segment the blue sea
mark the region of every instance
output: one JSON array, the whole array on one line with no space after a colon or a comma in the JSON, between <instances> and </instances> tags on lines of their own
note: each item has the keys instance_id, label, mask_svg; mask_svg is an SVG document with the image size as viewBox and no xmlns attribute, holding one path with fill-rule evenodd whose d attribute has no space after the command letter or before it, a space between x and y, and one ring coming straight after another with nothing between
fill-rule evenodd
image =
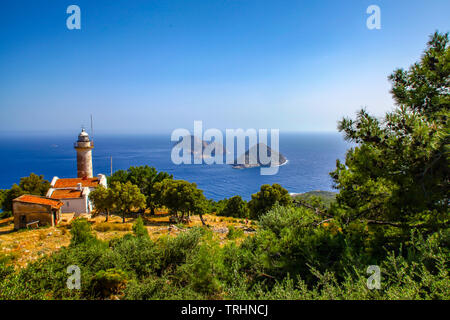
<instances>
[{"instance_id":1,"label":"blue sea","mask_svg":"<svg viewBox=\"0 0 450 320\"><path fill-rule=\"evenodd\" d=\"M280 132L280 152L288 159L288 163L280 167L277 175L267 176L260 175L260 168L242 169L234 169L229 165L184 165L174 165L171 160L171 151L174 143L170 141L170 135L96 135L93 157L94 174L103 173L108 175L110 171L110 156L113 160L113 171L133 166L150 165L161 171L165 171L173 175L175 179L183 179L197 184L207 197L217 200L240 194L244 199L249 200L252 194L257 192L263 184L279 183L291 193L300 193L315 190L333 191L331 178L328 173L335 169L336 159L344 159L346 151L350 146L339 133L286 133ZM72 146L77 138L77 132L72 135L57 136L53 135L17 136L0 137L0 189L10 188L13 183L19 183L20 177L27 176L31 173L41 174L50 181L54 175L63 178L76 177L76 152Z\"/></svg>"}]
</instances>

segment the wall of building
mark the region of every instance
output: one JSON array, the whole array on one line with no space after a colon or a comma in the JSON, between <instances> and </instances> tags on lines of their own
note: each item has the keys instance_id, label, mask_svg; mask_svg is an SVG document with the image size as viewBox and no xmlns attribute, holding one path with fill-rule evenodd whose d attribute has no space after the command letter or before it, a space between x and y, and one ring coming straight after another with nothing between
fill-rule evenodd
<instances>
[{"instance_id":1,"label":"wall of building","mask_svg":"<svg viewBox=\"0 0 450 320\"><path fill-rule=\"evenodd\" d=\"M87 178L92 178L93 176L92 155L92 149L90 148L76 148L77 154L77 174L78 178L89 177Z\"/></svg>"},{"instance_id":2,"label":"wall of building","mask_svg":"<svg viewBox=\"0 0 450 320\"><path fill-rule=\"evenodd\" d=\"M21 228L25 228L27 226L24 224L34 221L39 221L39 225L54 225L53 214L51 208L51 206L45 205L36 204L19 202L13 201L14 227L17 230ZM25 216L25 222L22 224L20 216Z\"/></svg>"}]
</instances>

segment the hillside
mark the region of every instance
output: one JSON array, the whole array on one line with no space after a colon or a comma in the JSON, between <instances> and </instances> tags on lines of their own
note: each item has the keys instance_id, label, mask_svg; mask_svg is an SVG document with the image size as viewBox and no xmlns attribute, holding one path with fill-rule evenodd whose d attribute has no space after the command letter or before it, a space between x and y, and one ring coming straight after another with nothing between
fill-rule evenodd
<instances>
[{"instance_id":1,"label":"hillside","mask_svg":"<svg viewBox=\"0 0 450 320\"><path fill-rule=\"evenodd\" d=\"M309 201L314 197L320 198L324 203L326 207L329 207L335 200L337 193L328 191L315 190L317 191L312 191L304 193L296 194L292 194L293 198L298 200Z\"/></svg>"},{"instance_id":2,"label":"hillside","mask_svg":"<svg viewBox=\"0 0 450 320\"><path fill-rule=\"evenodd\" d=\"M62 222L56 227L44 227L36 229L14 231L14 226L11 219L8 223L0 226L0 261L3 259L13 263L16 268L22 268L27 266L31 262L36 260L43 255L49 255L70 244L71 235L70 231L73 214L63 214ZM175 236L196 226L201 226L201 222L198 216L191 217L191 222L186 225L174 225L169 222L170 215L162 211L157 211L155 216L145 215L144 222L151 239L155 239L166 235ZM127 218L126 223L122 223L122 217L111 215L108 222L104 222L105 218L103 215L88 219L97 238L103 240L109 240L121 237L132 232L132 226L136 219L134 218ZM244 220L227 217L219 217L212 214L203 217L221 244L226 244L227 240L228 227L232 226L238 229L254 228L254 225L246 225ZM244 231L244 238L253 232Z\"/></svg>"}]
</instances>

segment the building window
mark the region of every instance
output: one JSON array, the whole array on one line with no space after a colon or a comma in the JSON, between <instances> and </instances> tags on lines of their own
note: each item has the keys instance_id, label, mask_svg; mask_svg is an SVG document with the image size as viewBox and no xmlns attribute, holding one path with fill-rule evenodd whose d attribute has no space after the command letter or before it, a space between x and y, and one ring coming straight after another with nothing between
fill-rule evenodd
<instances>
[{"instance_id":1,"label":"building window","mask_svg":"<svg viewBox=\"0 0 450 320\"><path fill-rule=\"evenodd\" d=\"M67 207L69 207L69 202L67 202Z\"/></svg>"}]
</instances>

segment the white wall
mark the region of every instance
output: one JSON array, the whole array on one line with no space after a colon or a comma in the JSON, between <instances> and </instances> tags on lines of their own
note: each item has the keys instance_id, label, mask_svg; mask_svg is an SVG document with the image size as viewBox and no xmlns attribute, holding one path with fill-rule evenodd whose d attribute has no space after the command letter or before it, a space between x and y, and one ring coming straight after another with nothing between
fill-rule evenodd
<instances>
[{"instance_id":1,"label":"white wall","mask_svg":"<svg viewBox=\"0 0 450 320\"><path fill-rule=\"evenodd\" d=\"M71 212L78 213L89 213L89 211L87 205L87 199L85 198L76 198L74 199L61 199L61 201L65 204L61 208L61 212L64 213L73 213Z\"/></svg>"}]
</instances>

